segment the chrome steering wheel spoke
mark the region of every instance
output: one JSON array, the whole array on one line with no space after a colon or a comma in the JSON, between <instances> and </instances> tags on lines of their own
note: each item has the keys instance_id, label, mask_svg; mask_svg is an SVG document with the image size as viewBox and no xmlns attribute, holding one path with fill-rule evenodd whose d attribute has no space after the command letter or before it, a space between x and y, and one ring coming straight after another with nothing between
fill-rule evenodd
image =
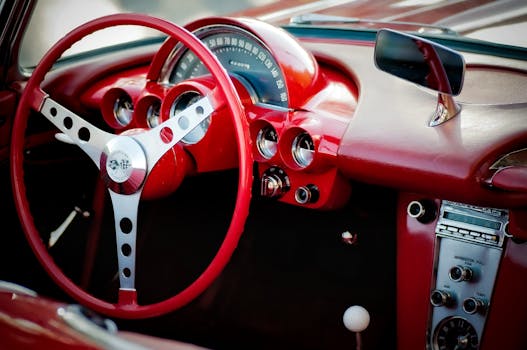
<instances>
[{"instance_id":1,"label":"chrome steering wheel spoke","mask_svg":"<svg viewBox=\"0 0 527 350\"><path fill-rule=\"evenodd\" d=\"M71 142L79 146L92 160L99 169L101 155L106 145L111 139L115 138L115 135L104 131L91 124L49 97L45 97L41 106L38 111L42 114L63 133L64 133Z\"/></svg>"},{"instance_id":2,"label":"chrome steering wheel spoke","mask_svg":"<svg viewBox=\"0 0 527 350\"><path fill-rule=\"evenodd\" d=\"M160 158L170 149L180 141L206 119L214 112L213 99L213 92L197 101L156 127L146 132L130 136L140 143L143 148L146 155L149 170L151 170Z\"/></svg>"},{"instance_id":3,"label":"chrome steering wheel spoke","mask_svg":"<svg viewBox=\"0 0 527 350\"><path fill-rule=\"evenodd\" d=\"M129 195L121 194L109 190L112 203L115 223L116 242L117 246L118 268L120 286L120 290L135 291L135 278L136 246L137 224L138 209L141 192L141 190Z\"/></svg>"}]
</instances>

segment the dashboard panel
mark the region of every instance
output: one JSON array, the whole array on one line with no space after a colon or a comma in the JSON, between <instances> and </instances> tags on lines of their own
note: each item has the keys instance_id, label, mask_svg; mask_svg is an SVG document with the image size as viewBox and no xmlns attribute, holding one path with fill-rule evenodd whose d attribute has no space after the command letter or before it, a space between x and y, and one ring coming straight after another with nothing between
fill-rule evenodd
<instances>
[{"instance_id":1,"label":"dashboard panel","mask_svg":"<svg viewBox=\"0 0 527 350\"><path fill-rule=\"evenodd\" d=\"M343 206L349 198L351 187L336 166L339 143L357 105L358 89L352 79L339 73L331 61L318 60L285 31L261 22L243 19L214 18L192 23L188 26L212 51L227 70L243 102L251 134L261 196L308 208L331 209ZM134 69L100 81L83 95L83 101L90 106L101 105L105 122L123 132L130 129L155 127L201 97L214 91L215 85L206 70L193 53L169 38L161 47L147 71ZM194 169L189 172L206 172L236 167L236 148L227 113L221 108L183 140L181 148L193 158ZM119 121L122 101L128 102L128 125ZM212 146L220 141L223 146L219 148Z\"/></svg>"},{"instance_id":2,"label":"dashboard panel","mask_svg":"<svg viewBox=\"0 0 527 350\"><path fill-rule=\"evenodd\" d=\"M509 64L510 59L488 58L466 53L468 83L460 96L461 114L445 127L431 128L426 126L426 121L434 111L437 96L429 91L375 69L371 62L372 43L324 40L306 37L296 41L284 30L261 22L248 19L210 18L191 23L186 27L203 38L229 72L243 101L252 136L261 187L260 194L292 204L315 208L332 208L346 202L347 195L333 199L335 183L350 178L369 183L387 185L480 205L523 206L527 201L523 191L498 191L487 184L493 173L489 166L505 154L521 148L526 133L522 105L516 97L512 101L489 97L490 104L473 98L472 72L479 77L484 70L487 77L495 74L502 85L504 77L518 77L492 67ZM101 97L100 89L108 90L103 99L103 108L112 120L114 106L124 90L136 103L137 123L131 123L129 127L148 127L157 124L199 97L215 89L202 66L188 50L169 39L162 46L148 69L145 77L130 77L126 83L126 73L116 78L108 78L93 95ZM192 154L200 172L235 166L233 157L228 156L234 146L232 142L219 153L205 151L215 137L222 137L226 118L218 114L201 127L200 136L185 145L185 149ZM269 169L277 168L284 178L268 177ZM172 100L164 103L171 106L160 112L161 100ZM514 61L515 70L521 70L521 61ZM315 184L310 178L315 175L323 176ZM318 199L314 200L297 199L305 196ZM219 162L220 156L232 161ZM160 121L151 123L152 115ZM329 176L328 172L335 172L337 177ZM385 117L387 112L394 117Z\"/></svg>"}]
</instances>

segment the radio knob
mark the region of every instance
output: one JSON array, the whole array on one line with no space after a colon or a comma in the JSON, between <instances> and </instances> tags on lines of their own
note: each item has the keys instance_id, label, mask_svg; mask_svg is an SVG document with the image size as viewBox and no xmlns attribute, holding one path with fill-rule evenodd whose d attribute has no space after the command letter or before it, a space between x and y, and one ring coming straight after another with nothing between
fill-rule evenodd
<instances>
[{"instance_id":1,"label":"radio knob","mask_svg":"<svg viewBox=\"0 0 527 350\"><path fill-rule=\"evenodd\" d=\"M454 300L451 294L448 292L436 289L431 292L430 299L431 304L436 307L445 306L449 306L453 304Z\"/></svg>"},{"instance_id":2,"label":"radio knob","mask_svg":"<svg viewBox=\"0 0 527 350\"><path fill-rule=\"evenodd\" d=\"M420 222L425 224L431 222L436 219L437 214L437 210L435 202L431 200L424 199L417 201L412 201L408 204L407 208L407 212L410 217L414 218Z\"/></svg>"},{"instance_id":3,"label":"radio knob","mask_svg":"<svg viewBox=\"0 0 527 350\"><path fill-rule=\"evenodd\" d=\"M457 265L452 267L449 271L449 278L454 281L457 282L466 281L470 281L473 277L473 273L471 269L467 267Z\"/></svg>"},{"instance_id":4,"label":"radio knob","mask_svg":"<svg viewBox=\"0 0 527 350\"><path fill-rule=\"evenodd\" d=\"M486 307L486 303L482 300L472 297L471 297L464 300L462 306L463 310L468 314L482 313L485 311Z\"/></svg>"}]
</instances>

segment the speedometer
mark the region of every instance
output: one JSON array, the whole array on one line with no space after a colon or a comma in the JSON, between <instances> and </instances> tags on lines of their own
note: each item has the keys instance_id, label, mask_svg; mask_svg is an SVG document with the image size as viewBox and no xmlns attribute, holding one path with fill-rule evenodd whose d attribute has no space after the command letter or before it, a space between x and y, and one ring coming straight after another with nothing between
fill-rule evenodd
<instances>
[{"instance_id":1,"label":"speedometer","mask_svg":"<svg viewBox=\"0 0 527 350\"><path fill-rule=\"evenodd\" d=\"M245 85L257 103L266 104L288 108L288 95L285 80L278 64L271 53L260 40L251 34L238 28L229 26L215 26L202 29L195 33L216 56L228 72L233 76L239 79L241 83ZM208 74L208 70L194 53L186 49L180 48L174 57L175 61L171 70L168 82L174 84L189 79L194 78Z\"/></svg>"}]
</instances>

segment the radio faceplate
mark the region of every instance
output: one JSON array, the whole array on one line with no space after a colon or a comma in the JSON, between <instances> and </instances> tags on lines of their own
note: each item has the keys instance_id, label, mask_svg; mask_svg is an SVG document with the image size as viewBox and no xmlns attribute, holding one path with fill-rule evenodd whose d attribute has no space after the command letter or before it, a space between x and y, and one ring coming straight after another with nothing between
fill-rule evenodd
<instances>
[{"instance_id":1,"label":"radio faceplate","mask_svg":"<svg viewBox=\"0 0 527 350\"><path fill-rule=\"evenodd\" d=\"M478 207L443 200L436 229L436 236L434 270L430 298L430 312L428 328L428 348L435 350L447 350L459 348L468 349L478 349L482 336L501 257L504 244L507 238L506 229L508 222L508 212L504 210Z\"/></svg>"},{"instance_id":2,"label":"radio faceplate","mask_svg":"<svg viewBox=\"0 0 527 350\"><path fill-rule=\"evenodd\" d=\"M436 229L437 235L447 236L480 244L502 247L506 236L507 238L506 230L508 222L508 211L498 209L477 207L469 205L447 201L443 201L440 210L440 215Z\"/></svg>"}]
</instances>

